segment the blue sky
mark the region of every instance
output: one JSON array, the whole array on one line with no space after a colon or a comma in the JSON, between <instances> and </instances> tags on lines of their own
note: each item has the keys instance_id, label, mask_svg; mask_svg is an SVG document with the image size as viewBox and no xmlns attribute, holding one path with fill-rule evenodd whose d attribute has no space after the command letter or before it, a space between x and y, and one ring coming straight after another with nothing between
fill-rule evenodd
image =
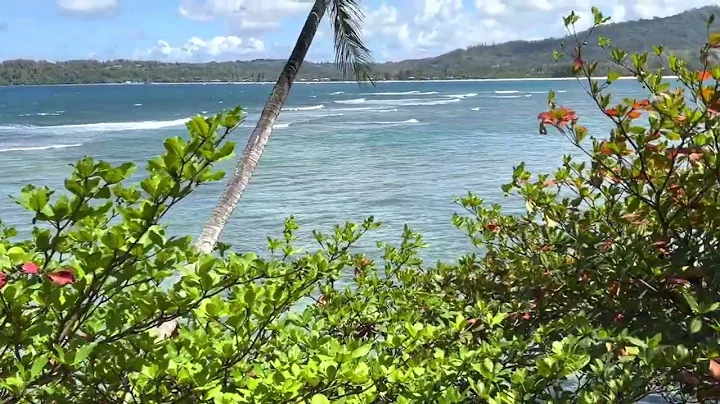
<instances>
[{"instance_id":1,"label":"blue sky","mask_svg":"<svg viewBox=\"0 0 720 404\"><path fill-rule=\"evenodd\" d=\"M2 0L0 11L0 59L20 58L57 60L94 58L99 59L129 58L174 61L205 61L287 57L311 5L307 0ZM687 9L715 3L707 0L547 0L360 0L365 13L364 36L376 59L381 61L432 56L454 49L482 43L496 43L517 39L536 39L564 34L560 19L572 9L586 16L592 5L597 4L616 21L671 15ZM315 61L332 60L330 24L324 22L307 59Z\"/></svg>"}]
</instances>

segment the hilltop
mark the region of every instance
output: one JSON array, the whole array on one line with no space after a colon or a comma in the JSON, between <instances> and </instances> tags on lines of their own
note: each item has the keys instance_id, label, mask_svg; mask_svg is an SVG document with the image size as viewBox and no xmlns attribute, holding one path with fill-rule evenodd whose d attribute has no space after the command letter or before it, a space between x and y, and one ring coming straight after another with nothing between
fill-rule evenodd
<instances>
[{"instance_id":1,"label":"hilltop","mask_svg":"<svg viewBox=\"0 0 720 404\"><path fill-rule=\"evenodd\" d=\"M79 60L56 62L21 60L4 61L0 66L0 85L96 83L148 82L273 81L282 69L285 60L264 60L197 63L167 63L152 61L115 60L111 61ZM552 60L552 52L559 49L561 42L572 43L572 38L565 37L531 41L515 41L499 44L468 47L430 58L376 64L373 70L377 80L412 79L540 77L561 77L569 75L567 69ZM597 28L589 40L585 56L586 60L601 60L598 73L605 73L609 58L596 44L599 36L607 37L616 45L629 52L652 52L652 45L664 45L667 50L693 63L698 63L697 52L707 39L706 20L711 13L720 14L720 6L707 6L667 17L610 24ZM317 63L305 62L297 78L304 81L323 80L338 80L342 78L331 63ZM650 59L651 66L660 67L662 62L656 59Z\"/></svg>"}]
</instances>

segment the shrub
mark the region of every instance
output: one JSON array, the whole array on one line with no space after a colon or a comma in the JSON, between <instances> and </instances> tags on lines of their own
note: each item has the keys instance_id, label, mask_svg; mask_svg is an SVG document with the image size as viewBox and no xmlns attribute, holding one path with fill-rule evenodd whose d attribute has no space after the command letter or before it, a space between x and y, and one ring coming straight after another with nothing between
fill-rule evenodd
<instances>
[{"instance_id":1,"label":"shrub","mask_svg":"<svg viewBox=\"0 0 720 404\"><path fill-rule=\"evenodd\" d=\"M290 217L281 238L269 240L271 258L232 253L227 245L212 254L197 254L188 239L168 237L161 221L165 213L203 183L223 178L212 164L230 156L234 145L224 139L243 119L240 108L211 118L196 117L188 123L189 137L166 140L166 153L149 163L147 177L137 186L126 186L133 165L113 166L84 157L65 184L67 194L58 196L46 188L25 187L17 202L35 214L31 240L17 242L14 229L4 228L0 244L0 398L9 402L308 402L312 403L427 402L633 402L657 393L674 402L712 398L720 385L718 238L720 183L719 68L708 65L719 39L713 34L701 53L705 69L696 73L670 54L668 62L682 86L675 86L645 68L646 54L629 56L603 39L599 40L621 71L637 78L650 92L648 99L613 101L608 90L621 74L612 72L605 80L592 79L595 64L582 58L585 39L574 35L578 43L561 51L572 59L570 67L613 127L606 139L593 137L572 108L557 106L551 92L548 110L539 115L541 135L553 131L565 136L584 156L578 159L567 156L555 174L532 176L521 163L504 191L526 201L527 214L512 216L472 194L458 200L467 213L455 215L452 222L479 248L453 263L427 267L418 256L423 238L406 227L400 245L381 244L382 263L351 252L351 246L365 233L380 225L373 220L336 227L332 234L315 233L320 249L304 253L293 245L297 226ZM182 321L170 336L158 336L155 328L174 318ZM339 290L334 281L353 273L353 285ZM593 8L594 28L608 20ZM565 21L572 34L577 15L571 14Z\"/></svg>"}]
</instances>

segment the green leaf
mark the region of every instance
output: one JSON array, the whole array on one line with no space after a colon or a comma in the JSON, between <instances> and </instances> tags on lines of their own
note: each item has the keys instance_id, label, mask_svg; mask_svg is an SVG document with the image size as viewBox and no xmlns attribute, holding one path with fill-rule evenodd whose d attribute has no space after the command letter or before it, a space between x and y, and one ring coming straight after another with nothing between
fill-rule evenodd
<instances>
[{"instance_id":1,"label":"green leaf","mask_svg":"<svg viewBox=\"0 0 720 404\"><path fill-rule=\"evenodd\" d=\"M328 404L330 403L328 399L325 395L321 394L315 394L311 399L311 404Z\"/></svg>"},{"instance_id":2,"label":"green leaf","mask_svg":"<svg viewBox=\"0 0 720 404\"><path fill-rule=\"evenodd\" d=\"M33 362L30 372L30 379L34 379L42 373L45 366L49 362L49 357L46 353L36 358Z\"/></svg>"},{"instance_id":3,"label":"green leaf","mask_svg":"<svg viewBox=\"0 0 720 404\"><path fill-rule=\"evenodd\" d=\"M81 347L81 348L76 351L75 356L73 363L75 365L76 365L84 361L92 352L96 346L96 344L95 343L91 343Z\"/></svg>"},{"instance_id":4,"label":"green leaf","mask_svg":"<svg viewBox=\"0 0 720 404\"><path fill-rule=\"evenodd\" d=\"M702 326L702 322L700 318L695 318L691 321L690 326L690 333L693 334L697 333L701 330Z\"/></svg>"},{"instance_id":5,"label":"green leaf","mask_svg":"<svg viewBox=\"0 0 720 404\"><path fill-rule=\"evenodd\" d=\"M372 344L367 344L358 348L353 351L351 356L354 360L355 359L366 356L370 351L372 347Z\"/></svg>"},{"instance_id":6,"label":"green leaf","mask_svg":"<svg viewBox=\"0 0 720 404\"><path fill-rule=\"evenodd\" d=\"M688 305L693 312L697 313L699 310L699 306L697 301L689 292L685 291L684 290L683 295L683 296L688 304Z\"/></svg>"}]
</instances>

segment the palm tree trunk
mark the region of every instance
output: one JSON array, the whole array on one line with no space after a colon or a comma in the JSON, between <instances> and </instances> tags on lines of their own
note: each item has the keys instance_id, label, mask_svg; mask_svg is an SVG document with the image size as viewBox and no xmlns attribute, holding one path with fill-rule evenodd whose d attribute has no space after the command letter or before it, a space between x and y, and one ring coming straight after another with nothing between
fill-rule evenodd
<instances>
[{"instance_id":1,"label":"palm tree trunk","mask_svg":"<svg viewBox=\"0 0 720 404\"><path fill-rule=\"evenodd\" d=\"M251 135L241 158L237 165L234 173L227 183L217 204L196 242L196 247L200 252L207 253L211 252L217 243L224 228L246 189L272 132L273 126L289 93L291 87L299 69L304 60L321 21L327 8L327 0L316 0L307 18L293 50L266 103L256 126Z\"/></svg>"}]
</instances>

